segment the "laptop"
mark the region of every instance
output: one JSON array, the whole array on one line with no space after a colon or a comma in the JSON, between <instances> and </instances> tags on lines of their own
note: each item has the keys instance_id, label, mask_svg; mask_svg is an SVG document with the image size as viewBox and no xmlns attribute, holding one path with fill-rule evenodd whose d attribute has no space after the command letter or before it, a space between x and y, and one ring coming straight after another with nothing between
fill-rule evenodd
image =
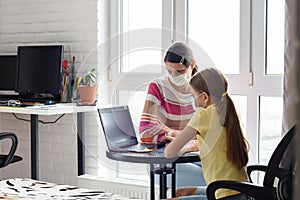
<instances>
[{"instance_id":1,"label":"laptop","mask_svg":"<svg viewBox=\"0 0 300 200\"><path fill-rule=\"evenodd\" d=\"M138 152L140 153L145 152L150 152L154 151L158 148L161 148L165 145L149 144L142 144L138 142L135 131L130 112L128 106L114 106L116 107L102 108L98 109L99 115L107 145L109 151L118 152Z\"/></svg>"}]
</instances>

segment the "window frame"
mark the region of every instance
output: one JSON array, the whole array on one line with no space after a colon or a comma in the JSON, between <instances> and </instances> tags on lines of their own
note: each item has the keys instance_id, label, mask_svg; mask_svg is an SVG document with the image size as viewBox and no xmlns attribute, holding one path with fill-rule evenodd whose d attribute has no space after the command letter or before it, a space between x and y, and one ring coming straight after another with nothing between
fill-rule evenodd
<instances>
[{"instance_id":1,"label":"window frame","mask_svg":"<svg viewBox=\"0 0 300 200\"><path fill-rule=\"evenodd\" d=\"M161 72L155 73L148 73L141 75L141 73L121 73L119 69L120 69L120 62L115 62L110 65L108 73L109 73L109 80L111 89L117 90L128 90L136 88L142 85L148 84L150 81L162 75L164 71L163 64L163 54L162 57L162 68ZM115 35L114 44L110 45L111 51L110 60L115 60L112 58L118 58L121 53L121 47L120 42L122 39L122 34L118 26L120 23L120 1L113 1L111 8L111 13L119 13L113 16L110 23L111 25L111 35ZM163 19L168 19L171 15L171 10L170 8L172 4L172 0L162 0L163 12ZM169 31L162 31L163 36L162 37L162 48L165 49L171 44L171 40L166 38L170 38ZM170 20L163 20L162 27L167 30L171 28L171 24ZM118 103L118 99L114 99L113 103ZM115 11L115 8L118 8L118 12ZM135 33L139 34L139 29ZM114 50L112 53L112 48ZM111 96L114 94L110 94Z\"/></svg>"},{"instance_id":2,"label":"window frame","mask_svg":"<svg viewBox=\"0 0 300 200\"><path fill-rule=\"evenodd\" d=\"M254 163L259 161L259 127L260 123L259 114L259 96L282 96L283 90L283 75L266 75L265 71L266 39L265 41L266 31L266 6L267 0L262 0L244 1L240 0L240 74L236 75L225 74L230 84L229 85L229 94L244 95L247 97L247 137L251 145L250 158L250 162ZM120 18L119 0L110 0L110 6L109 21L110 27L109 35L115 37L109 45L109 57L111 62L108 68L109 96L109 103L117 104L121 101L118 97L118 91L123 90L136 90L137 88L146 87L150 81L162 75L163 69L158 73L149 73L141 75L140 73L129 73L125 75L119 72L119 62L113 62L114 58L118 58L120 53L120 31L118 27ZM163 35L163 48L167 48L173 41L187 41L185 34L188 33L188 25L186 22L187 17L186 8L188 5L187 1L177 0L163 0L163 19L170 19L163 21L163 27L173 31Z\"/></svg>"}]
</instances>

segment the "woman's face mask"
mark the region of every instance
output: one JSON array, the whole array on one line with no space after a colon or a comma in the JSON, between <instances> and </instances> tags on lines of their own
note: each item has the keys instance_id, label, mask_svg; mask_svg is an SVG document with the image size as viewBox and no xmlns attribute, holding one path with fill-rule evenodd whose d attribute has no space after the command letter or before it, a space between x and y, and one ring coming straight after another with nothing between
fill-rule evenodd
<instances>
[{"instance_id":1,"label":"woman's face mask","mask_svg":"<svg viewBox=\"0 0 300 200\"><path fill-rule=\"evenodd\" d=\"M169 76L168 77L171 82L175 85L177 86L181 86L187 84L188 82L188 78L186 74L186 73L180 75L174 76L173 75L169 73Z\"/></svg>"},{"instance_id":2,"label":"woman's face mask","mask_svg":"<svg viewBox=\"0 0 300 200\"><path fill-rule=\"evenodd\" d=\"M166 62L166 68L168 72L168 77L171 82L175 85L178 86L182 86L187 84L189 80L188 79L187 73L190 73L188 69L183 65L178 63L174 63Z\"/></svg>"}]
</instances>

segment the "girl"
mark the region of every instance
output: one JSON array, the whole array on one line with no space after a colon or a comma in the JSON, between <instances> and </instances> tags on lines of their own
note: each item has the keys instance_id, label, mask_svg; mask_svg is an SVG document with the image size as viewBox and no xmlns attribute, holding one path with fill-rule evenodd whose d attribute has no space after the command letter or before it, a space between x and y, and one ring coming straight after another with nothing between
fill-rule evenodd
<instances>
[{"instance_id":1,"label":"girl","mask_svg":"<svg viewBox=\"0 0 300 200\"><path fill-rule=\"evenodd\" d=\"M233 103L227 92L228 83L224 76L221 72L214 68L210 68L202 71L193 76L190 81L190 85L192 88L192 92L195 98L195 103L199 108L195 113L187 125L172 141L165 149L165 156L168 158L178 156L186 152L186 144L196 136L198 141L201 161L202 163L204 177L207 184L217 180L227 180L248 181L248 177L246 173L245 167L248 161L248 143L243 135L241 126ZM233 199L247 199L248 197L235 191L227 189L221 189L216 192L216 198ZM195 195L199 194L199 188L195 187L179 188L177 195ZM189 197L179 197L179 199L192 199ZM200 195L193 199L202 199Z\"/></svg>"}]
</instances>

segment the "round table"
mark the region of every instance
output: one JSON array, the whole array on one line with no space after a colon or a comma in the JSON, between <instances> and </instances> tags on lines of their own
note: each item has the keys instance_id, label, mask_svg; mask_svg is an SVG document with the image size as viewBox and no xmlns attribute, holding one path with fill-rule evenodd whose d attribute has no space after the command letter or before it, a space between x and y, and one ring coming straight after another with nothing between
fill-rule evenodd
<instances>
[{"instance_id":1,"label":"round table","mask_svg":"<svg viewBox=\"0 0 300 200\"><path fill-rule=\"evenodd\" d=\"M106 156L110 159L118 161L128 162L135 163L145 163L150 165L150 199L155 200L155 193L154 189L155 187L154 178L155 178L154 174L159 174L160 178L160 199L167 199L167 174L172 174L172 197L176 196L176 163L200 162L199 152L195 152L187 153L175 158L165 158L164 156L163 149L159 149L159 150L147 153L128 153L118 152L106 151ZM171 163L171 167L166 166ZM159 167L155 167L156 164Z\"/></svg>"}]
</instances>

